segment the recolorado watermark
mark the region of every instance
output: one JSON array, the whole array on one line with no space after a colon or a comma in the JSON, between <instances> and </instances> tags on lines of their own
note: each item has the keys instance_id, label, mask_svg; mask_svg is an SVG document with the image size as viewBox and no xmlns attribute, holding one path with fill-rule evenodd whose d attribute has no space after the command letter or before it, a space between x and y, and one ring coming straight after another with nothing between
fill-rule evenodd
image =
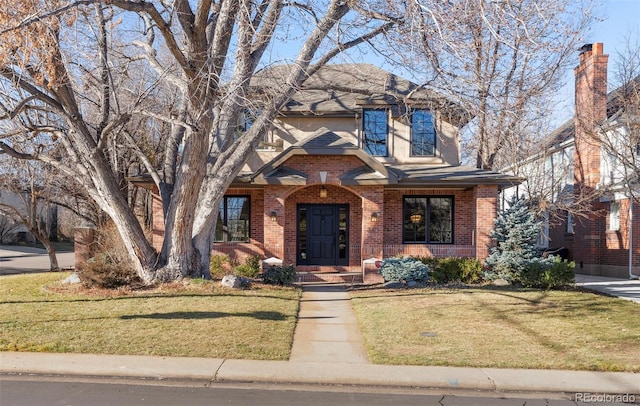
<instances>
[{"instance_id":1,"label":"recolorado watermark","mask_svg":"<svg viewBox=\"0 0 640 406\"><path fill-rule=\"evenodd\" d=\"M577 392L574 397L574 401L578 402L591 403L635 403L636 399L640 400L640 398L633 394L613 394L597 393L581 392Z\"/></svg>"}]
</instances>

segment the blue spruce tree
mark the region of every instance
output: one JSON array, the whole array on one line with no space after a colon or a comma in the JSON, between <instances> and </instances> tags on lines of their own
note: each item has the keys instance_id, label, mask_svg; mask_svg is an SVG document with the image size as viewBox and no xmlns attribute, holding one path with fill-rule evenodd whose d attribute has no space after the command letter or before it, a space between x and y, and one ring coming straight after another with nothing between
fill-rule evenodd
<instances>
[{"instance_id":1,"label":"blue spruce tree","mask_svg":"<svg viewBox=\"0 0 640 406\"><path fill-rule=\"evenodd\" d=\"M513 196L504 210L500 211L494 225L492 236L498 244L490 249L490 254L485 263L489 271L484 275L488 279L502 278L510 282L517 282L524 271L534 263L544 262L535 244L538 234L540 224L524 199Z\"/></svg>"}]
</instances>

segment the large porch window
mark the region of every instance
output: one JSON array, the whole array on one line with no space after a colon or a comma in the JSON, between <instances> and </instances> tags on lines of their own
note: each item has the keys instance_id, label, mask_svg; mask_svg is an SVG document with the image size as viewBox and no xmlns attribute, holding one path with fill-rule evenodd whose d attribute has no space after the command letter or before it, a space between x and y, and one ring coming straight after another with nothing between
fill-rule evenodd
<instances>
[{"instance_id":1,"label":"large porch window","mask_svg":"<svg viewBox=\"0 0 640 406\"><path fill-rule=\"evenodd\" d=\"M225 196L220 204L214 239L215 242L249 242L250 218L250 201L249 196Z\"/></svg>"},{"instance_id":2,"label":"large porch window","mask_svg":"<svg viewBox=\"0 0 640 406\"><path fill-rule=\"evenodd\" d=\"M439 196L435 197L425 196L407 196L403 198L403 239L404 243L428 243L453 244L453 232L454 200L452 196Z\"/></svg>"}]
</instances>

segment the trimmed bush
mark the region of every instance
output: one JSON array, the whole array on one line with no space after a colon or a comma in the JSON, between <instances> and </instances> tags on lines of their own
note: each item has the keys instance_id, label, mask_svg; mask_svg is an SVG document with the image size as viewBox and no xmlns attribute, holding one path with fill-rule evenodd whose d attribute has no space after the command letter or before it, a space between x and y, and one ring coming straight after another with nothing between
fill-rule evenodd
<instances>
[{"instance_id":1,"label":"trimmed bush","mask_svg":"<svg viewBox=\"0 0 640 406\"><path fill-rule=\"evenodd\" d=\"M429 278L429 267L418 259L407 257L402 258L389 258L384 260L380 269L380 271L384 278L385 282L409 282L413 281L418 282L426 282Z\"/></svg>"},{"instance_id":2,"label":"trimmed bush","mask_svg":"<svg viewBox=\"0 0 640 406\"><path fill-rule=\"evenodd\" d=\"M426 257L420 257L419 260L427 265L431 269L430 278L434 282L443 284L453 282L459 282L471 284L480 282L482 279L482 263L477 259L473 258L451 257L444 258Z\"/></svg>"},{"instance_id":3,"label":"trimmed bush","mask_svg":"<svg viewBox=\"0 0 640 406\"><path fill-rule=\"evenodd\" d=\"M284 286L293 284L297 279L297 274L294 265L283 266L275 265L271 265L268 269L263 272L262 277L264 283L266 284L279 285Z\"/></svg>"},{"instance_id":4,"label":"trimmed bush","mask_svg":"<svg viewBox=\"0 0 640 406\"><path fill-rule=\"evenodd\" d=\"M553 263L545 262L532 263L520 274L520 281L524 287L528 287L548 290L553 289L560 289L572 285L575 281L574 271L575 263L566 261L559 257L549 257L553 259Z\"/></svg>"},{"instance_id":5,"label":"trimmed bush","mask_svg":"<svg viewBox=\"0 0 640 406\"><path fill-rule=\"evenodd\" d=\"M251 256L246 258L243 264L239 265L234 268L234 275L241 276L249 278L256 278L260 271L260 256Z\"/></svg>"}]
</instances>

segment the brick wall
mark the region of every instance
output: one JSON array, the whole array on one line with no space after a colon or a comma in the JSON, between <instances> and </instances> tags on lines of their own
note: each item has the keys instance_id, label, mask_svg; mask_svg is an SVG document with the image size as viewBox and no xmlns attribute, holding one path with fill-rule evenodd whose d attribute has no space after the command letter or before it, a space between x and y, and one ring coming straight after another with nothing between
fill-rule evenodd
<instances>
[{"instance_id":1,"label":"brick wall","mask_svg":"<svg viewBox=\"0 0 640 406\"><path fill-rule=\"evenodd\" d=\"M590 215L586 218L579 217L575 220L574 231L574 246L572 258L576 263L576 273L600 273L597 270L602 259L601 252L605 245L606 217L608 210L604 204L596 201L593 201L589 209Z\"/></svg>"},{"instance_id":2,"label":"brick wall","mask_svg":"<svg viewBox=\"0 0 640 406\"><path fill-rule=\"evenodd\" d=\"M264 193L262 189L246 188L230 188L224 195L230 195L249 196L250 202L250 241L247 243L214 243L212 250L212 255L219 254L227 254L233 260L241 264L247 257L256 255L265 258L264 241L265 221L269 221L269 217L265 217L263 209L264 205Z\"/></svg>"},{"instance_id":3,"label":"brick wall","mask_svg":"<svg viewBox=\"0 0 640 406\"><path fill-rule=\"evenodd\" d=\"M493 226L497 208L497 186L479 186L470 190L415 189L404 190L386 189L381 185L355 186L341 186L339 177L346 171L362 166L362 162L354 156L294 156L287 161L287 166L308 175L307 185L268 185L264 189L250 188L232 188L227 191L226 195L249 195L251 203L250 243L215 243L211 253L225 253L240 263L249 255L258 255L263 258L274 257L282 259L285 264L296 263L297 243L297 205L302 204L344 204L349 206L349 264L345 269L359 269L362 260L405 253L411 255L458 256L477 256L484 259L490 241L489 234ZM454 196L454 244L403 244L403 221L402 198L407 195ZM163 231L162 208L158 197L154 196L154 247L157 241L161 246ZM327 197L320 197L320 171L327 171L326 185ZM371 221L373 212L377 214L377 221ZM271 219L271 212L275 212L275 221Z\"/></svg>"},{"instance_id":4,"label":"brick wall","mask_svg":"<svg viewBox=\"0 0 640 406\"><path fill-rule=\"evenodd\" d=\"M497 205L498 187L494 185L481 185L474 188L475 212L475 232L476 258L485 259L488 255L488 248L493 245L490 235L492 231L495 219L497 215Z\"/></svg>"},{"instance_id":5,"label":"brick wall","mask_svg":"<svg viewBox=\"0 0 640 406\"><path fill-rule=\"evenodd\" d=\"M352 248L359 247L364 238L377 244L382 244L383 214L383 197L382 186L372 186L350 187L340 186L340 177L345 172L362 166L362 162L354 156L293 156L286 162L286 166L308 175L307 185L293 186L279 186L275 185L266 187L264 193L264 217L269 218L271 212L275 211L277 215L277 222L269 221L265 223L264 238L265 253L283 259L284 263L296 263L297 229L297 204L349 204L349 239L350 243L349 266L359 266L362 259L361 251ZM320 198L321 181L320 171L328 172L325 182L328 197ZM371 222L371 215L375 211L378 215L378 222Z\"/></svg>"}]
</instances>

